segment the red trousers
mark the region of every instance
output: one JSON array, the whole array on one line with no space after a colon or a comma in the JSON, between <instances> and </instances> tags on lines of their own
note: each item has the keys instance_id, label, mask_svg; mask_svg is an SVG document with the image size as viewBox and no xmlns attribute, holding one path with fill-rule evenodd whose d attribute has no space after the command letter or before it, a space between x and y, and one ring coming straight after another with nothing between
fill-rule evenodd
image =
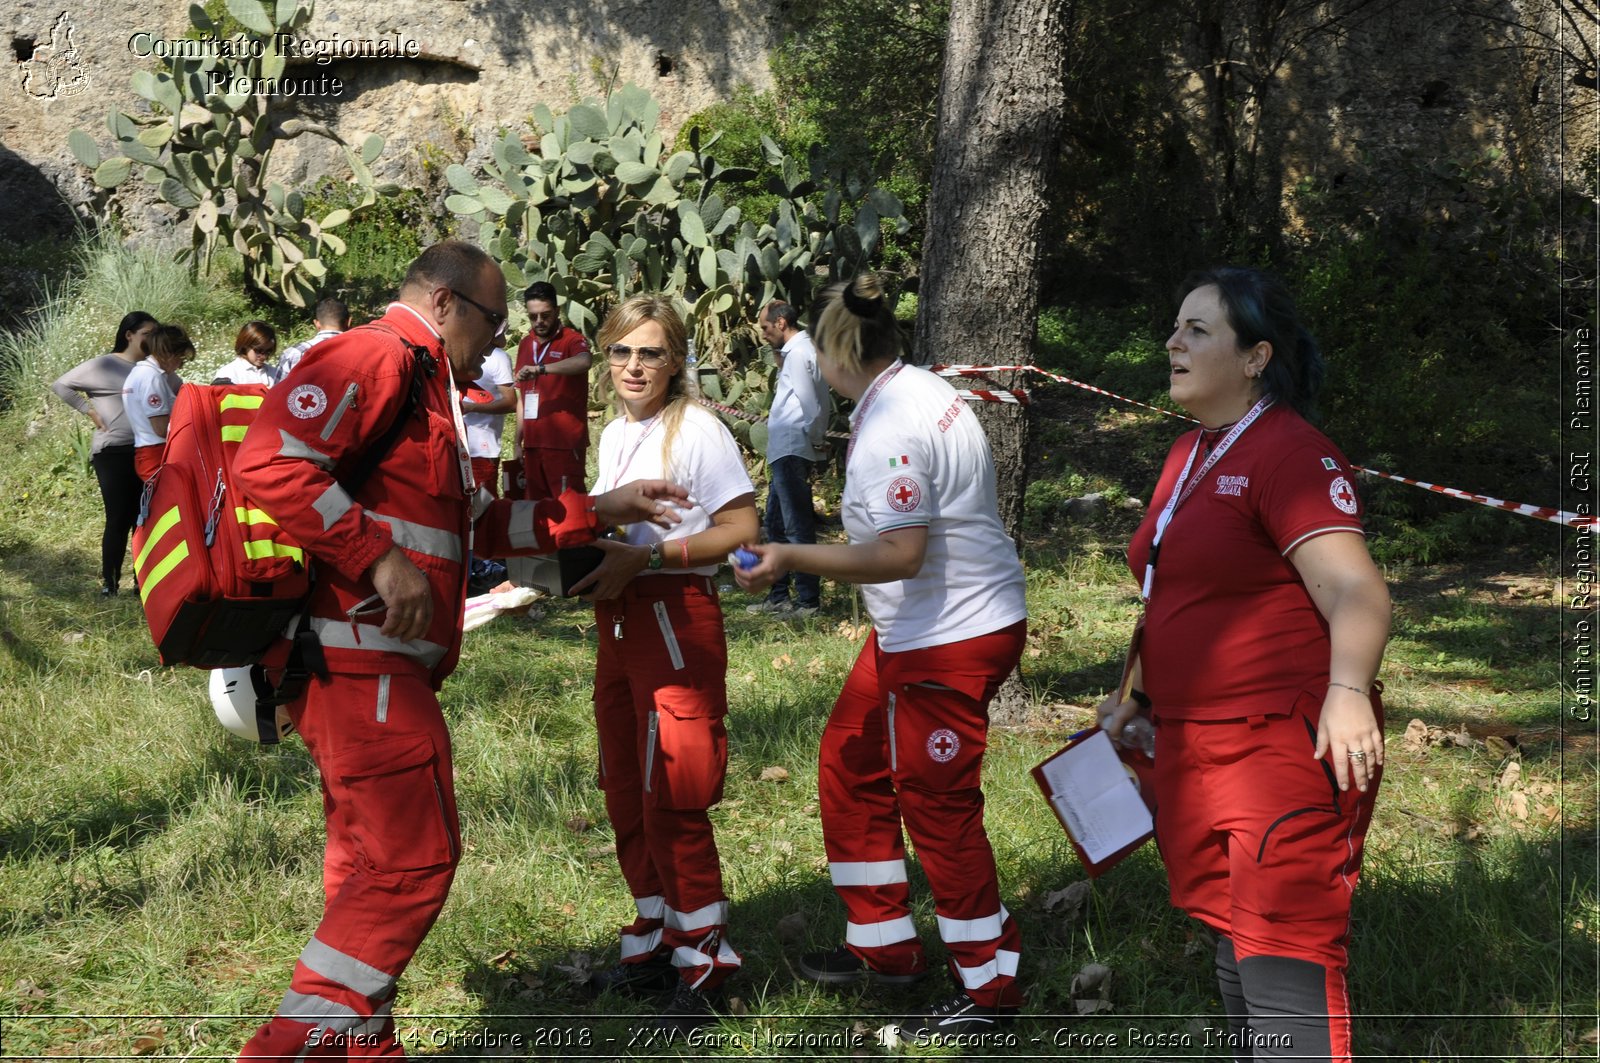
<instances>
[{"instance_id":1,"label":"red trousers","mask_svg":"<svg viewBox=\"0 0 1600 1063\"><path fill-rule=\"evenodd\" d=\"M934 897L939 929L954 977L974 1000L985 1006L1019 1006L1022 995L1015 982L1020 956L1020 931L1000 900L993 853L984 830L981 770L987 735L989 701L1020 658L1027 624L1021 621L1000 631L955 643L898 653L881 651L874 631L860 653L825 727L819 757L819 805L832 881L847 911L846 945L874 969L895 975L923 970L927 963L910 913L902 823L915 846Z\"/></svg>"},{"instance_id":2,"label":"red trousers","mask_svg":"<svg viewBox=\"0 0 1600 1063\"><path fill-rule=\"evenodd\" d=\"M357 1059L405 1055L395 1038L392 1014L397 981L445 904L460 852L449 737L434 691L419 673L388 676L335 675L327 682L315 680L289 711L321 774L327 833L324 867L324 917L296 963L290 986L274 1019L260 1027L241 1053L240 1060Z\"/></svg>"},{"instance_id":3,"label":"red trousers","mask_svg":"<svg viewBox=\"0 0 1600 1063\"><path fill-rule=\"evenodd\" d=\"M1323 697L1304 692L1286 715L1227 720L1181 720L1157 716L1156 793L1156 838L1168 872L1172 903L1230 939L1241 970L1254 957L1279 957L1317 965L1323 972L1318 1000L1304 1001L1305 1013L1326 1018L1333 1059L1350 1058L1350 1004L1346 976L1351 903L1382 771L1365 794L1354 788L1340 792L1328 761L1312 759ZM1375 692L1372 701L1381 726L1382 704Z\"/></svg>"},{"instance_id":4,"label":"red trousers","mask_svg":"<svg viewBox=\"0 0 1600 1063\"><path fill-rule=\"evenodd\" d=\"M486 458L472 457L471 466L475 482L479 486L486 487L495 498L501 497L501 489L499 479L499 471L500 461L496 458Z\"/></svg>"},{"instance_id":5,"label":"red trousers","mask_svg":"<svg viewBox=\"0 0 1600 1063\"><path fill-rule=\"evenodd\" d=\"M565 449L545 448L525 448L523 456L525 484L523 497L527 499L557 498L565 488L570 488L582 492L584 488L587 445L582 447Z\"/></svg>"},{"instance_id":6,"label":"red trousers","mask_svg":"<svg viewBox=\"0 0 1600 1063\"><path fill-rule=\"evenodd\" d=\"M160 467L164 453L165 443L135 447L134 452L134 467L141 480L148 481Z\"/></svg>"},{"instance_id":7,"label":"red trousers","mask_svg":"<svg viewBox=\"0 0 1600 1063\"><path fill-rule=\"evenodd\" d=\"M727 764L725 675L727 656L722 613L710 578L695 575L639 576L620 599L596 602L599 643L594 695L600 757L599 782L614 831L619 864L635 903L638 919L620 931L623 962L641 962L668 951L685 982L704 990L718 984L742 962L727 940L728 905L708 808L721 799Z\"/></svg>"}]
</instances>

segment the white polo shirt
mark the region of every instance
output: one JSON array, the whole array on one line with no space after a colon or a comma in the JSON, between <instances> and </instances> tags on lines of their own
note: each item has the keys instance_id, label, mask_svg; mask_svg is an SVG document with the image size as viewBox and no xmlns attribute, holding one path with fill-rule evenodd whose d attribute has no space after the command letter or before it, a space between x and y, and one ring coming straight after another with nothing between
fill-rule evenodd
<instances>
[{"instance_id":1,"label":"white polo shirt","mask_svg":"<svg viewBox=\"0 0 1600 1063\"><path fill-rule=\"evenodd\" d=\"M597 478L593 493L599 494L638 479L668 479L686 487L695 506L681 511L682 522L667 530L644 520L626 526L624 540L635 545L686 538L712 525L711 515L741 495L755 492L731 433L715 415L691 402L685 409L683 419L671 446L670 469L662 462L663 425L659 416L637 423L620 416L605 427L600 439ZM715 563L688 571L712 576L718 568ZM683 568L656 570L663 575L682 574ZM676 547L668 547L664 553L669 557Z\"/></svg>"},{"instance_id":2,"label":"white polo shirt","mask_svg":"<svg viewBox=\"0 0 1600 1063\"><path fill-rule=\"evenodd\" d=\"M855 440L847 464L841 516L851 542L867 542L898 528L928 527L927 549L922 570L911 579L860 586L883 650L898 652L964 640L999 630L1027 617L1023 572L1013 543L998 519L994 466L988 442L975 414L948 383L926 370L897 363L874 380L852 418Z\"/></svg>"},{"instance_id":3,"label":"white polo shirt","mask_svg":"<svg viewBox=\"0 0 1600 1063\"><path fill-rule=\"evenodd\" d=\"M166 440L152 429L149 418L156 416L170 416L175 399L176 387L171 376L161 370L153 358L146 357L134 365L125 382L122 393L126 419L133 431L134 445L140 447L162 444Z\"/></svg>"},{"instance_id":4,"label":"white polo shirt","mask_svg":"<svg viewBox=\"0 0 1600 1063\"><path fill-rule=\"evenodd\" d=\"M463 417L466 431L469 452L472 457L498 459L502 449L503 426L506 414L465 413ZM475 383L476 387L500 399L500 386L510 386L513 381L511 363L506 351L497 347L485 359L480 376Z\"/></svg>"}]
</instances>

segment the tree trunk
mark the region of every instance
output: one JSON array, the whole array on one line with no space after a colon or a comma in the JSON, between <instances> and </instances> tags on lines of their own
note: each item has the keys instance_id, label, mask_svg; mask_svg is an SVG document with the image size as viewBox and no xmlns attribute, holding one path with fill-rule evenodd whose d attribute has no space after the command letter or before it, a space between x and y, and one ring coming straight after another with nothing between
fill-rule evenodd
<instances>
[{"instance_id":1,"label":"tree trunk","mask_svg":"<svg viewBox=\"0 0 1600 1063\"><path fill-rule=\"evenodd\" d=\"M923 364L1031 365L1038 310L1040 248L1050 174L1058 154L1064 99L1067 12L1064 0L953 0L942 79L926 241L919 285L914 360ZM1026 477L1027 416L1021 405L978 402L975 409L988 435L996 466L1000 520L1019 542ZM1026 695L1014 674L990 710L996 722L1019 719L1027 707ZM1021 389L1027 382L1025 373L990 374L987 383L957 383L960 388Z\"/></svg>"}]
</instances>

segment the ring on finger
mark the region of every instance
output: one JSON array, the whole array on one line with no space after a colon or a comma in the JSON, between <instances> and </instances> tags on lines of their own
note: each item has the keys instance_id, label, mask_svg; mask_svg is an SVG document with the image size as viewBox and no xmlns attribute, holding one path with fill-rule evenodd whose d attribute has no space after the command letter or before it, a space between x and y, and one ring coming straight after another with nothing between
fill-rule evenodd
<instances>
[{"instance_id":1,"label":"ring on finger","mask_svg":"<svg viewBox=\"0 0 1600 1063\"><path fill-rule=\"evenodd\" d=\"M1359 762L1364 762L1367 757L1367 753L1363 750L1356 750L1346 753L1349 759Z\"/></svg>"}]
</instances>

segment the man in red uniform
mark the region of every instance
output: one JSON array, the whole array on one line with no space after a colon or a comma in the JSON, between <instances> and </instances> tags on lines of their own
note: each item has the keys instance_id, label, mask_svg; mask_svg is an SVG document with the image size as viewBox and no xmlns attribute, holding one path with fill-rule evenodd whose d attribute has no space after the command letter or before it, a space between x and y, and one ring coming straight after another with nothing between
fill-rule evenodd
<instances>
[{"instance_id":1,"label":"man in red uniform","mask_svg":"<svg viewBox=\"0 0 1600 1063\"><path fill-rule=\"evenodd\" d=\"M523 458L526 498L554 497L566 488L583 489L589 436L587 419L588 373L593 358L584 335L560 323L554 286L540 281L529 286L524 294L532 329L519 345L515 376L519 402L518 422Z\"/></svg>"},{"instance_id":2,"label":"man in red uniform","mask_svg":"<svg viewBox=\"0 0 1600 1063\"><path fill-rule=\"evenodd\" d=\"M324 917L299 960L277 1015L247 1043L240 1060L337 1059L402 1056L391 1016L398 979L444 905L460 852L449 737L436 694L458 658L468 554L474 540L485 554L538 553L591 541L601 526L644 519L675 523L672 503L684 500L684 492L660 481L639 481L594 499L570 490L558 498L513 502L474 495L455 387L474 380L505 323L505 284L500 269L479 248L450 240L427 249L410 267L396 301L379 321L328 339L263 405L235 458L240 489L306 547L318 567L308 615L327 665L288 710L322 776L327 832ZM399 416L405 426L353 495L342 486Z\"/></svg>"}]
</instances>

